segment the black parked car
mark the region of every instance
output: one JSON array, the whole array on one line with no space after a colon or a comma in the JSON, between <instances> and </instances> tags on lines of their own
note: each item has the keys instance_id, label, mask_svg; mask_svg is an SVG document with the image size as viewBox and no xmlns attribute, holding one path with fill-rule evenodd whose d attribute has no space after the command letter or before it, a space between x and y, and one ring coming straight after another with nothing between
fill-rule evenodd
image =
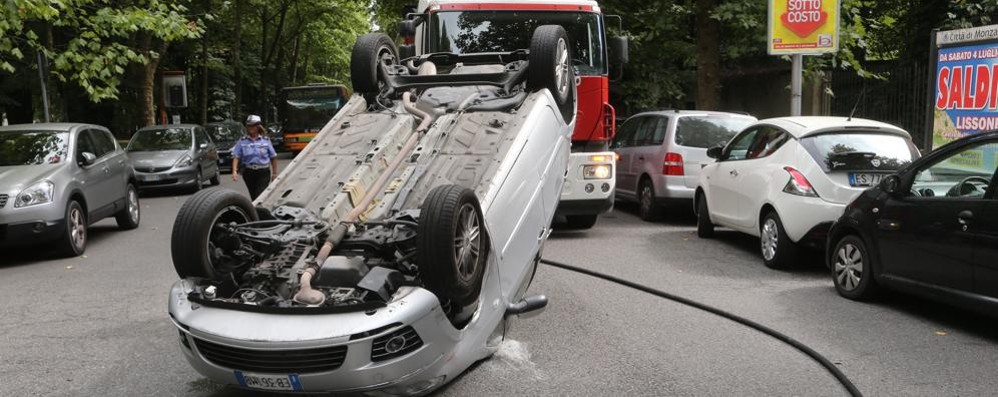
<instances>
[{"instance_id":1,"label":"black parked car","mask_svg":"<svg viewBox=\"0 0 998 397\"><path fill-rule=\"evenodd\" d=\"M231 152L237 140L246 135L245 127L240 123L232 120L226 120L228 121L214 122L206 124L205 128L217 146L218 150L218 167L223 172L232 172L232 157Z\"/></svg>"},{"instance_id":2,"label":"black parked car","mask_svg":"<svg viewBox=\"0 0 998 397\"><path fill-rule=\"evenodd\" d=\"M995 175L998 168L998 130L957 140L942 147L883 180L879 186L865 192L847 207L843 215L830 231L826 258L838 292L848 299L863 300L871 298L882 286L998 315L998 179Z\"/></svg>"}]
</instances>

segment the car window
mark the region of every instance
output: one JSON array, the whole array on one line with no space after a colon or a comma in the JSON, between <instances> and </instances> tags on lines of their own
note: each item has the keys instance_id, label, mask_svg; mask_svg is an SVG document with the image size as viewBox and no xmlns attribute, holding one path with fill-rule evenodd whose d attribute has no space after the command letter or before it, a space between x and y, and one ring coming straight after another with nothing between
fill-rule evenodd
<instances>
[{"instance_id":1,"label":"car window","mask_svg":"<svg viewBox=\"0 0 998 397\"><path fill-rule=\"evenodd\" d=\"M710 148L724 145L728 142L739 132L756 120L746 117L738 117L723 115L710 115L706 116L690 116L678 118L674 142L680 146L699 148Z\"/></svg>"},{"instance_id":2,"label":"car window","mask_svg":"<svg viewBox=\"0 0 998 397\"><path fill-rule=\"evenodd\" d=\"M773 127L764 126L760 130L748 151L747 155L747 159L755 159L767 157L780 148L789 138L789 134L783 131Z\"/></svg>"},{"instance_id":3,"label":"car window","mask_svg":"<svg viewBox=\"0 0 998 397\"><path fill-rule=\"evenodd\" d=\"M168 128L163 128L140 130L133 136L126 150L130 152L149 151L184 150L190 150L192 143L192 134L189 128L166 127Z\"/></svg>"},{"instance_id":4,"label":"car window","mask_svg":"<svg viewBox=\"0 0 998 397\"><path fill-rule=\"evenodd\" d=\"M637 128L637 131L634 137L632 146L644 146L651 145L654 137L656 125L658 117L651 116L649 117L643 117Z\"/></svg>"},{"instance_id":5,"label":"car window","mask_svg":"<svg viewBox=\"0 0 998 397\"><path fill-rule=\"evenodd\" d=\"M838 171L896 171L909 164L919 156L917 149L910 140L898 135L866 132L843 131L821 134L801 139L801 144L817 163L822 166L825 172Z\"/></svg>"},{"instance_id":6,"label":"car window","mask_svg":"<svg viewBox=\"0 0 998 397\"><path fill-rule=\"evenodd\" d=\"M93 154L97 157L97 152L91 138L91 130L83 130L79 132L77 137L76 150L75 154L77 161L82 161L83 158L82 153L89 153Z\"/></svg>"},{"instance_id":7,"label":"car window","mask_svg":"<svg viewBox=\"0 0 998 397\"><path fill-rule=\"evenodd\" d=\"M632 117L625 121L620 128L614 140L614 147L621 148L632 146L631 143L638 126L645 117Z\"/></svg>"},{"instance_id":8,"label":"car window","mask_svg":"<svg viewBox=\"0 0 998 397\"><path fill-rule=\"evenodd\" d=\"M987 193L992 180L995 174L998 161L998 142L983 142L961 150L917 171L911 190L916 196L942 198L983 198Z\"/></svg>"},{"instance_id":9,"label":"car window","mask_svg":"<svg viewBox=\"0 0 998 397\"><path fill-rule=\"evenodd\" d=\"M213 141L207 134L205 130L199 127L195 129L195 133L197 141L198 146L199 145L203 143L212 143Z\"/></svg>"},{"instance_id":10,"label":"car window","mask_svg":"<svg viewBox=\"0 0 998 397\"><path fill-rule=\"evenodd\" d=\"M114 152L116 148L113 137L108 132L101 130L92 129L87 131L95 151L94 153L98 158L103 157Z\"/></svg>"},{"instance_id":11,"label":"car window","mask_svg":"<svg viewBox=\"0 0 998 397\"><path fill-rule=\"evenodd\" d=\"M11 166L49 164L57 164L67 158L69 133L62 131L40 130L30 130L28 131L16 131L0 132L0 167Z\"/></svg>"},{"instance_id":12,"label":"car window","mask_svg":"<svg viewBox=\"0 0 998 397\"><path fill-rule=\"evenodd\" d=\"M657 146L661 145L664 141L668 131L669 122L669 118L664 116L655 116L654 119L655 120L653 128L651 140L648 144Z\"/></svg>"},{"instance_id":13,"label":"car window","mask_svg":"<svg viewBox=\"0 0 998 397\"><path fill-rule=\"evenodd\" d=\"M741 160L748 158L749 149L759 132L761 127L756 127L744 131L735 137L725 148L721 158L726 161Z\"/></svg>"}]
</instances>

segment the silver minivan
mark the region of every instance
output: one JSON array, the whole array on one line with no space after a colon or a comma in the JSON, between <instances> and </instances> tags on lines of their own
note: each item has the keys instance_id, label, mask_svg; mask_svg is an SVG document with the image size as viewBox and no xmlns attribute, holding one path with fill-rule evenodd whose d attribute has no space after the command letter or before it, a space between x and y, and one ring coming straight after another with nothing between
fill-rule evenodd
<instances>
[{"instance_id":1,"label":"silver minivan","mask_svg":"<svg viewBox=\"0 0 998 397\"><path fill-rule=\"evenodd\" d=\"M618 200L639 202L639 216L648 222L661 217L663 205L670 201L692 201L702 165L712 160L706 154L708 148L722 146L744 128L757 120L749 115L721 112L668 110L641 113L627 119L619 129L613 143L613 150L618 154L616 196Z\"/></svg>"},{"instance_id":2,"label":"silver minivan","mask_svg":"<svg viewBox=\"0 0 998 397\"><path fill-rule=\"evenodd\" d=\"M140 220L140 209L133 170L125 153L107 129L96 125L63 123L15 125L0 128L0 251L19 244L56 242L55 247L66 255L75 256L83 254L88 240L87 226L107 217L115 217L121 229L136 229Z\"/></svg>"}]
</instances>

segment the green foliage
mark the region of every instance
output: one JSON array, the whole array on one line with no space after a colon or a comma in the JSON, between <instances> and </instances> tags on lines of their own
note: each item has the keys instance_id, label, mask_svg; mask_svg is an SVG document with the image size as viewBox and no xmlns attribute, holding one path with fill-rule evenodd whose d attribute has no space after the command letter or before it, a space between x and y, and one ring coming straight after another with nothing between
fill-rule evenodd
<instances>
[{"instance_id":1,"label":"green foliage","mask_svg":"<svg viewBox=\"0 0 998 397\"><path fill-rule=\"evenodd\" d=\"M62 81L72 81L85 90L92 101L117 98L119 84L127 66L134 63L143 63L158 55L154 53L143 53L136 48L135 38L139 33L166 42L197 37L202 32L198 22L185 17L186 7L180 3L156 0L110 1L106 0L16 0L7 2L0 10L0 54L3 58L24 59L25 53L42 52L51 62L51 72ZM68 32L69 39L54 46L45 36L52 34L48 29L60 32ZM5 60L0 60L0 69L11 73L15 71L13 64Z\"/></svg>"}]
</instances>

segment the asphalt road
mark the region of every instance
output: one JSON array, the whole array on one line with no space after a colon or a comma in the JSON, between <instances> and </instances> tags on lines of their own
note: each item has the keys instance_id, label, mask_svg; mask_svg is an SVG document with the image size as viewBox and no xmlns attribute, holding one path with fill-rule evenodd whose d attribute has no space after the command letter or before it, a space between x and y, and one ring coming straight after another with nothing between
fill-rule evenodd
<instances>
[{"instance_id":1,"label":"asphalt road","mask_svg":"<svg viewBox=\"0 0 998 397\"><path fill-rule=\"evenodd\" d=\"M698 240L691 215L674 215L659 223L642 222L624 205L587 232L556 232L546 245L546 258L605 272L725 309L772 327L810 345L836 363L866 395L992 395L998 388L998 321L903 295L889 295L874 304L855 303L838 297L818 256L806 258L810 265L786 273L765 269L756 251L757 240L721 230L715 240ZM53 258L44 246L0 252L0 395L141 396L233 396L246 394L208 381L192 370L183 359L166 312L166 293L176 278L169 255L169 238L175 213L190 195L171 192L142 196L142 224L137 231L119 232L111 219L92 227L87 256L68 259ZM707 313L602 281L551 267L541 267L531 291L548 295L552 302L541 316L517 321L498 354L478 364L438 393L447 396L486 395L779 395L838 396L845 392L827 372L802 354L765 335ZM246 191L225 176L222 185Z\"/></svg>"}]
</instances>

